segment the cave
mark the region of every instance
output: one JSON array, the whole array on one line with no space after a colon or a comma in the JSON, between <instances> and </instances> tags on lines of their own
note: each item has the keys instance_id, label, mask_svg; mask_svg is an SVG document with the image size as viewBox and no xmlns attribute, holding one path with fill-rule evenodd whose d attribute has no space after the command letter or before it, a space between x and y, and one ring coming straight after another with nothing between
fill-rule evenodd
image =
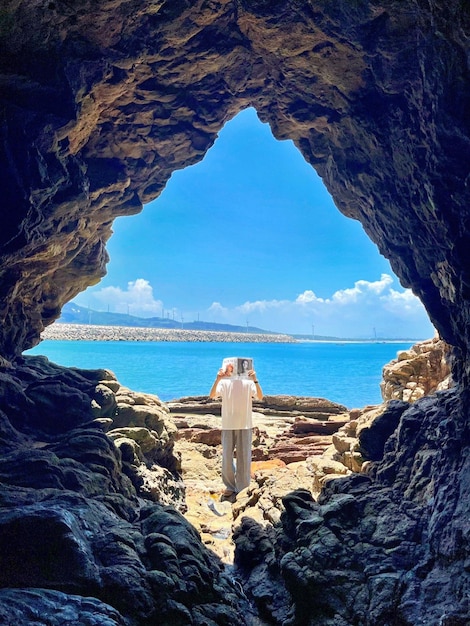
<instances>
[{"instance_id":1,"label":"cave","mask_svg":"<svg viewBox=\"0 0 470 626\"><path fill-rule=\"evenodd\" d=\"M399 0L231 0L190 2L186 0L5 0L0 10L1 144L2 207L0 237L1 327L0 331L1 393L2 568L0 597L2 624L34 621L33 605L77 610L82 624L97 610L109 624L155 624L157 606L165 606L161 624L243 624L242 599L201 552L198 570L177 563L181 555L168 538L158 542L173 517L169 508L156 513L149 504L136 519L135 495L118 470L119 461L105 437L88 430L94 414L86 403L91 382L105 376L56 370L44 360L24 358L23 351L39 343L41 331L59 317L63 305L104 276L108 259L106 249L115 217L135 214L159 195L172 173L202 159L225 123L246 107L253 107L277 139L290 139L320 176L342 214L358 220L403 284L420 298L441 338L452 347L453 390L427 398L405 410L372 474L331 486L318 505L299 495L286 500L285 540L279 573L271 562L272 581L282 576L290 597L290 613L283 618L285 624L463 625L470 622L468 496L470 480L468 429L470 358L469 296L470 292L470 7L466 1ZM308 547L320 506L324 520L335 518L328 532L344 541L335 547L339 570ZM96 457L85 461L92 478L74 464L70 447L77 430L83 429ZM57 555L46 572L41 545L30 538L36 533L40 537L55 536L50 548ZM185 582L184 590L157 568L166 553ZM359 553L345 548L359 526L368 537L370 550ZM395 543L374 535L370 527L393 517ZM93 509L93 547L77 523L85 508ZM119 573L103 553L121 545ZM57 391L66 379L74 390L73 403ZM53 462L45 457L44 443L55 446ZM21 539L26 542L16 555L9 548ZM99 457L107 470L92 474ZM108 523L107 542L96 538ZM363 574L376 559L376 568L370 576ZM70 462L64 466L66 440ZM127 578L140 581L130 590ZM218 577L218 592L209 583Z\"/></svg>"}]
</instances>

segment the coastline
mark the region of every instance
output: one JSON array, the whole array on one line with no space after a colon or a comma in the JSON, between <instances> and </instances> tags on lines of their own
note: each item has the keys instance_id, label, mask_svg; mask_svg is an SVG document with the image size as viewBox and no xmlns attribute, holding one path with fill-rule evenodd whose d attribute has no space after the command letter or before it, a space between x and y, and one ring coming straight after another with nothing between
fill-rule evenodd
<instances>
[{"instance_id":1,"label":"coastline","mask_svg":"<svg viewBox=\"0 0 470 626\"><path fill-rule=\"evenodd\" d=\"M41 340L80 341L122 341L163 342L221 342L244 343L317 343L348 344L355 343L359 344L368 343L372 344L387 343L408 343L412 344L424 341L423 339L345 339L341 338L315 339L302 338L282 333L259 333L198 330L172 329L144 327L59 323L55 323L45 328L41 335Z\"/></svg>"},{"instance_id":2,"label":"coastline","mask_svg":"<svg viewBox=\"0 0 470 626\"><path fill-rule=\"evenodd\" d=\"M88 325L59 323L48 326L41 334L42 340L81 341L123 341L164 342L221 342L250 343L299 343L296 339L288 335L278 334L235 333L215 331L199 331L179 329L168 329L118 326Z\"/></svg>"}]
</instances>

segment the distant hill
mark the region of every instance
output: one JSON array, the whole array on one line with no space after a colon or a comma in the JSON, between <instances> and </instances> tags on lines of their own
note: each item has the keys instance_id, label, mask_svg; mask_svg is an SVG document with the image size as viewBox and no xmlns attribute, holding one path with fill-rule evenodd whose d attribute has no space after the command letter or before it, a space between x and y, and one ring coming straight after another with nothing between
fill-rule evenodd
<instances>
[{"instance_id":1,"label":"distant hill","mask_svg":"<svg viewBox=\"0 0 470 626\"><path fill-rule=\"evenodd\" d=\"M312 340L330 342L358 341L383 342L395 341L414 342L422 340L422 338L380 338L372 339L348 338L332 336L326 336L307 334L293 334L270 331L252 326L245 326L215 323L202 321L184 322L169 318L156 317L148 318L143 318L127 314L107 312L101 312L77 305L73 301L64 305L61 316L56 323L78 324L104 326L119 326L144 328L180 329L200 331L213 331L231 333L247 333L273 335L286 335L298 341L308 341Z\"/></svg>"},{"instance_id":2,"label":"distant hill","mask_svg":"<svg viewBox=\"0 0 470 626\"><path fill-rule=\"evenodd\" d=\"M356 341L350 338L348 339L342 338L335 336L324 336L308 334L291 334L292 337L299 341L313 341L311 340L320 341L330 342L341 341Z\"/></svg>"},{"instance_id":3,"label":"distant hill","mask_svg":"<svg viewBox=\"0 0 470 626\"><path fill-rule=\"evenodd\" d=\"M183 322L169 318L156 317L148 318L143 318L127 314L95 311L86 307L80 306L72 302L65 304L61 312L61 316L56 323L80 324L107 326L123 326L130 327L176 329L225 332L242 333L267 334L285 334L265 330L252 326L244 326L207 322L203 321Z\"/></svg>"}]
</instances>

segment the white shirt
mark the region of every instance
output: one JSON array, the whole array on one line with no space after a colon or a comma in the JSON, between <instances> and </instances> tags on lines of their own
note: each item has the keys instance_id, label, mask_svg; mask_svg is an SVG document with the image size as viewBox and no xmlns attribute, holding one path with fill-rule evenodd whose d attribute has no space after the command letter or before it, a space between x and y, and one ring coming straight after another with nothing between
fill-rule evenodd
<instances>
[{"instance_id":1,"label":"white shirt","mask_svg":"<svg viewBox=\"0 0 470 626\"><path fill-rule=\"evenodd\" d=\"M251 379L227 378L223 378L217 383L216 392L222 399L222 430L231 430L248 429L252 428L252 398L256 396L256 387L254 383Z\"/></svg>"}]
</instances>

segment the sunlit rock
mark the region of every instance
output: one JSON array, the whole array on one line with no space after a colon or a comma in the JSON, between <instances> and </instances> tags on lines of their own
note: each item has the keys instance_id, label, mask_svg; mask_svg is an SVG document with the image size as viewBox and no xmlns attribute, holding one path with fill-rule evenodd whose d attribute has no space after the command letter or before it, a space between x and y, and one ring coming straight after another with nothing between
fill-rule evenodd
<instances>
[{"instance_id":1,"label":"sunlit rock","mask_svg":"<svg viewBox=\"0 0 470 626\"><path fill-rule=\"evenodd\" d=\"M122 624L250 624L256 610L274 624L329 626L404 624L461 625L469 623L469 466L468 431L470 364L470 231L469 6L460 0L371 1L201 2L151 1L49 2L5 0L0 11L1 139L2 206L0 236L0 432L2 500L0 568L6 587L0 594L1 614L24 624L41 616L56 624L67 607L67 616ZM391 435L363 447L377 459L368 461L368 471L326 481L317 502L307 486L285 494L278 526L244 517L235 536L236 578L228 575L194 529L174 508L141 498L123 469L120 452L103 431L116 416L112 399L98 384L117 390L105 373L58 369L45 360L22 359L23 350L38 343L41 331L59 317L62 305L106 274L107 246L115 217L134 214L160 194L172 173L202 159L226 121L250 105L278 139L291 139L322 178L341 212L359 221L402 282L422 300L440 337L451 347L453 387L429 396L406 364L407 384L400 379L386 394L407 403ZM116 427L143 427L157 433L169 462L173 436L159 407L141 410L123 401Z\"/></svg>"}]
</instances>

